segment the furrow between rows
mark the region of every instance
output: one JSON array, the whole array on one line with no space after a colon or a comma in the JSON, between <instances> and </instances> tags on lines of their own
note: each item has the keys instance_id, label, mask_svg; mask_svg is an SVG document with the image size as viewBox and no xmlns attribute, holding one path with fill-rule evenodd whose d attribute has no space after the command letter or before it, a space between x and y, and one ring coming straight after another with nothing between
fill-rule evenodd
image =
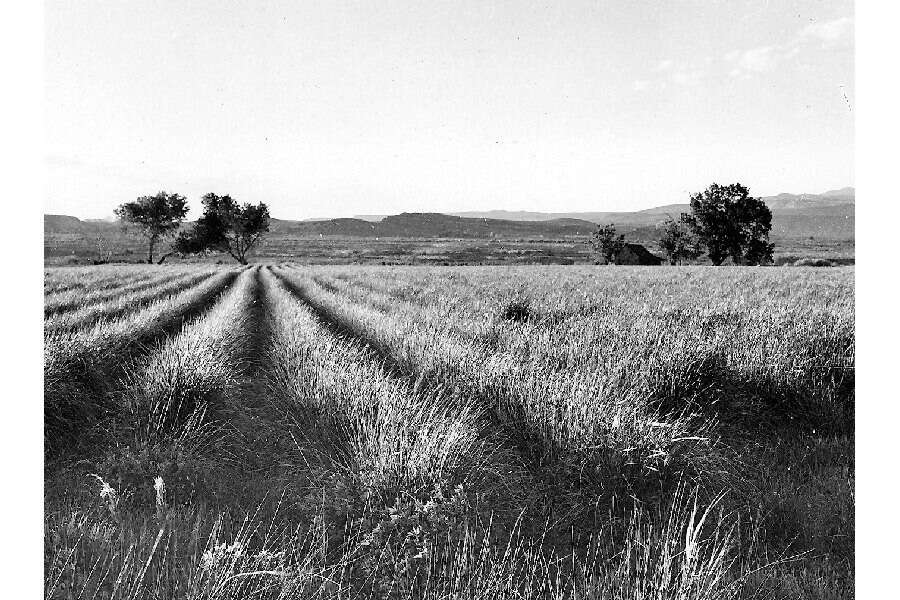
<instances>
[{"instance_id":1,"label":"furrow between rows","mask_svg":"<svg viewBox=\"0 0 900 600\"><path fill-rule=\"evenodd\" d=\"M218 297L233 284L239 272L226 270L187 290L146 306L141 310L112 321L101 321L91 327L73 331L44 331L44 382L45 450L49 456L55 456L63 449L70 449L78 441L87 425L95 422L109 410L110 395L119 379L126 375L134 360L152 351L155 344L178 331L212 306Z\"/></svg>"},{"instance_id":2,"label":"furrow between rows","mask_svg":"<svg viewBox=\"0 0 900 600\"><path fill-rule=\"evenodd\" d=\"M190 280L199 274L195 268L188 272L183 271L155 273L149 273L132 281L126 281L116 287L93 290L89 292L82 290L68 292L61 294L50 295L45 299L44 310L45 318L82 309L116 300L127 295L136 299L140 297L136 294L162 286L166 286L175 282ZM204 269L205 273L209 275L213 274L212 270Z\"/></svg>"},{"instance_id":3,"label":"furrow between rows","mask_svg":"<svg viewBox=\"0 0 900 600\"><path fill-rule=\"evenodd\" d=\"M200 284L205 281L215 277L215 272L203 272L192 274L142 290L116 296L109 300L93 304L86 304L74 310L55 314L46 319L44 324L45 330L73 330L88 327L101 320L113 320L141 310L146 306L159 301L164 301L169 297Z\"/></svg>"},{"instance_id":4,"label":"furrow between rows","mask_svg":"<svg viewBox=\"0 0 900 600\"><path fill-rule=\"evenodd\" d=\"M436 486L447 492L473 478L490 479L485 471L496 472L498 453L481 431L480 408L465 399L442 394L439 390L413 386L401 379L371 349L328 324L281 279L266 272L264 278L272 338L268 354L269 378L273 390L291 422L308 424L303 433L306 439L345 474L368 501L390 501L403 491L414 495L430 495Z\"/></svg>"},{"instance_id":5,"label":"furrow between rows","mask_svg":"<svg viewBox=\"0 0 900 600\"><path fill-rule=\"evenodd\" d=\"M708 457L708 440L695 434L689 423L672 420L663 427L658 416L637 398L624 398L606 406L594 405L592 412L575 414L578 405L571 404L570 398L603 397L596 384L573 373L536 372L519 367L512 357L475 345L452 329L430 330L350 301L318 285L312 278L277 271L295 293L303 299L332 330L364 344L400 378L433 387L442 386L450 395L473 399L488 418L490 427L503 435L536 480L567 496L558 503L580 505L589 512L586 502L596 502L598 493L609 500L634 495L648 499L658 497L661 490L671 487L671 480L700 471L691 461Z\"/></svg>"}]
</instances>

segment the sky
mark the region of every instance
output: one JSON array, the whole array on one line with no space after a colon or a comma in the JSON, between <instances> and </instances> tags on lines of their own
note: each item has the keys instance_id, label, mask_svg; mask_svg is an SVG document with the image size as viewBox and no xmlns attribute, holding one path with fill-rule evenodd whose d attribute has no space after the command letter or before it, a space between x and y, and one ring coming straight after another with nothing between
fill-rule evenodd
<instances>
[{"instance_id":1,"label":"sky","mask_svg":"<svg viewBox=\"0 0 900 600\"><path fill-rule=\"evenodd\" d=\"M162 190L186 195L196 218L203 193L229 194L243 202L267 202L272 216L283 219L498 209L564 212L634 210L681 202L712 183L742 182L756 195L815 192L854 185L854 12L852 2L838 1L526 2L189 1L81 2L50 0L45 4L45 212L89 218L109 217L117 204Z\"/></svg>"}]
</instances>

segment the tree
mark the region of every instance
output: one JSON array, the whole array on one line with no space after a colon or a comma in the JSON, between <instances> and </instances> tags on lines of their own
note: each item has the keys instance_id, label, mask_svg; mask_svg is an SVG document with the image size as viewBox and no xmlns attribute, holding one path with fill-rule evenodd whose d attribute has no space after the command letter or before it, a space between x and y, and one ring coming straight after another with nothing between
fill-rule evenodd
<instances>
[{"instance_id":1,"label":"tree","mask_svg":"<svg viewBox=\"0 0 900 600\"><path fill-rule=\"evenodd\" d=\"M125 224L131 224L139 227L143 235L148 238L149 244L147 263L152 264L154 248L160 239L172 234L182 223L189 209L185 197L177 194L170 194L161 191L154 196L143 196L138 198L133 202L124 203L114 210L115 215Z\"/></svg>"},{"instance_id":2,"label":"tree","mask_svg":"<svg viewBox=\"0 0 900 600\"><path fill-rule=\"evenodd\" d=\"M771 212L761 199L750 197L748 188L739 183L723 186L714 183L705 191L692 195L690 200L691 214L683 214L682 218L705 248L712 263L717 266L730 256L735 264L764 264L771 261L774 246L767 241L771 227Z\"/></svg>"},{"instance_id":3,"label":"tree","mask_svg":"<svg viewBox=\"0 0 900 600\"><path fill-rule=\"evenodd\" d=\"M659 244L666 255L671 265L679 264L682 260L697 258L702 252L699 242L683 218L677 221L669 217L661 226L662 233Z\"/></svg>"},{"instance_id":4,"label":"tree","mask_svg":"<svg viewBox=\"0 0 900 600\"><path fill-rule=\"evenodd\" d=\"M597 229L592 235L591 243L595 251L599 253L605 260L607 264L612 263L624 247L624 235L616 235L616 230L614 224L610 223L605 225L598 225Z\"/></svg>"},{"instance_id":5,"label":"tree","mask_svg":"<svg viewBox=\"0 0 900 600\"><path fill-rule=\"evenodd\" d=\"M193 254L208 250L215 250L226 252L242 264L247 264L246 255L260 240L269 229L270 216L267 206L263 203L252 205L248 203L240 205L228 195L220 196L209 192L203 198L204 213L190 232L181 232L175 244L175 251L184 254Z\"/></svg>"}]
</instances>

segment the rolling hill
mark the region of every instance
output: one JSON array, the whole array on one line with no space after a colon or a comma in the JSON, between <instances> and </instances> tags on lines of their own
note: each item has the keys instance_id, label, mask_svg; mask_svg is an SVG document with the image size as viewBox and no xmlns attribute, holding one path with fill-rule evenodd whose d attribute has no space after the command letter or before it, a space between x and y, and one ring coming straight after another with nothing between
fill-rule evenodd
<instances>
[{"instance_id":1,"label":"rolling hill","mask_svg":"<svg viewBox=\"0 0 900 600\"><path fill-rule=\"evenodd\" d=\"M689 211L689 203L677 203L631 212L578 212L556 213L496 210L479 212L477 211L450 213L459 216L473 218L490 218L526 221L544 221L565 218L580 219L596 223L615 222L638 224L645 220L650 221L657 215L670 215L676 218L680 213ZM855 188L848 187L817 194L795 194L783 193L775 196L761 197L773 212L785 210L804 209L815 211L828 207L839 207L852 210L855 205ZM369 215L366 219L375 219L380 217Z\"/></svg>"},{"instance_id":2,"label":"rolling hill","mask_svg":"<svg viewBox=\"0 0 900 600\"><path fill-rule=\"evenodd\" d=\"M668 216L676 217L690 208L687 204L672 204L633 212L591 212L545 213L521 211L490 211L449 214L435 213L406 213L388 216L367 215L362 217L297 221L272 218L270 229L273 235L308 237L431 238L463 238L476 239L505 238L569 238L589 235L598 223L614 223L625 233L637 233L639 238L652 236L656 225ZM850 187L818 194L783 194L763 198L773 212L772 237L777 238L814 238L849 240L854 238L855 216L855 190ZM119 224L99 220L82 220L68 215L44 215L45 234L123 235Z\"/></svg>"}]
</instances>

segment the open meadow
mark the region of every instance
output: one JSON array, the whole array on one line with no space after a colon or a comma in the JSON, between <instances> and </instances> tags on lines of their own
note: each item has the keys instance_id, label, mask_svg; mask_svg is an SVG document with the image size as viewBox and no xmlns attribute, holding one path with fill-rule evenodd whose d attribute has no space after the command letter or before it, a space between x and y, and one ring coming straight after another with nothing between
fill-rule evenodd
<instances>
[{"instance_id":1,"label":"open meadow","mask_svg":"<svg viewBox=\"0 0 900 600\"><path fill-rule=\"evenodd\" d=\"M617 599L852 598L854 569L854 268L531 266L304 266L287 263L240 266L178 262L174 264L45 267L44 389L45 441L45 594L47 598L613 598Z\"/></svg>"}]
</instances>

